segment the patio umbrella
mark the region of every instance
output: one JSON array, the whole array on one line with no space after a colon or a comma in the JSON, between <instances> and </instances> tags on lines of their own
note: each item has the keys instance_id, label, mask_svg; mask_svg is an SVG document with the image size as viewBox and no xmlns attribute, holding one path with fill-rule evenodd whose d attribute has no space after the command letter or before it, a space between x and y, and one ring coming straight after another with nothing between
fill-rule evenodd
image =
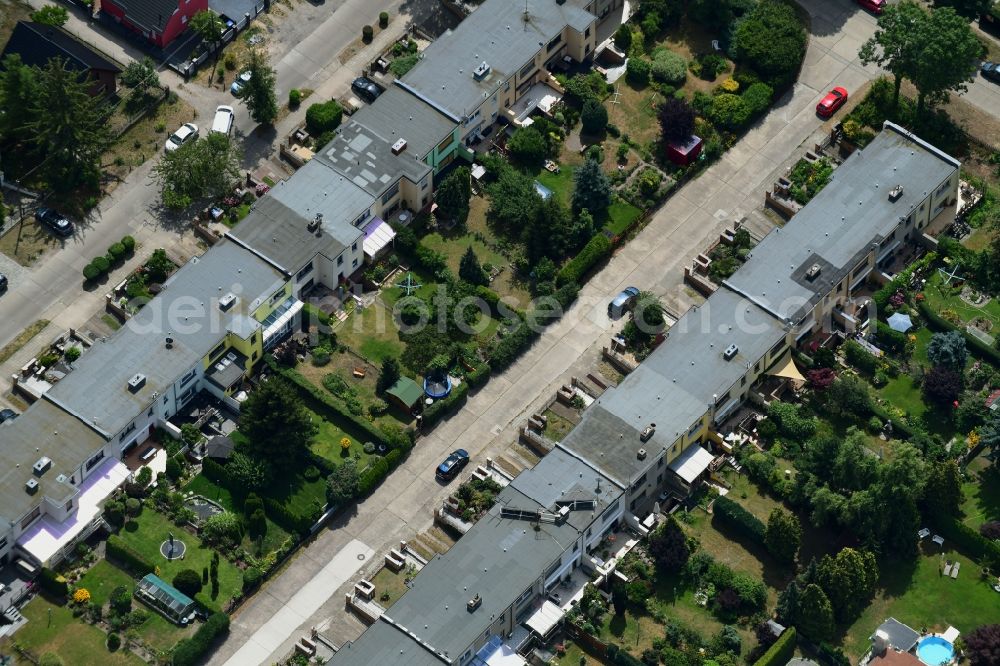
<instances>
[{"instance_id":1,"label":"patio umbrella","mask_svg":"<svg viewBox=\"0 0 1000 666\"><path fill-rule=\"evenodd\" d=\"M905 333L913 327L912 321L909 315L901 313L895 313L888 318L888 325L894 330Z\"/></svg>"}]
</instances>

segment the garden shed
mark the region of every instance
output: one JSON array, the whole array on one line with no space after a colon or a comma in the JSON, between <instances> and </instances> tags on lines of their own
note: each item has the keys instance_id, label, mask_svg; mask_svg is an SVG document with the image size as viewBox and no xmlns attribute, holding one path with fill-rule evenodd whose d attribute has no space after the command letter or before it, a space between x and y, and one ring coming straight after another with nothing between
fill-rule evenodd
<instances>
[{"instance_id":1,"label":"garden shed","mask_svg":"<svg viewBox=\"0 0 1000 666\"><path fill-rule=\"evenodd\" d=\"M388 389L387 395L391 401L402 409L408 412L421 402L424 393L422 388L413 380L403 375L392 387Z\"/></svg>"},{"instance_id":2,"label":"garden shed","mask_svg":"<svg viewBox=\"0 0 1000 666\"><path fill-rule=\"evenodd\" d=\"M666 151L666 155L671 162L679 166L686 166L694 162L700 155L703 145L702 139L696 135L692 135L687 142L671 142L667 144Z\"/></svg>"}]
</instances>

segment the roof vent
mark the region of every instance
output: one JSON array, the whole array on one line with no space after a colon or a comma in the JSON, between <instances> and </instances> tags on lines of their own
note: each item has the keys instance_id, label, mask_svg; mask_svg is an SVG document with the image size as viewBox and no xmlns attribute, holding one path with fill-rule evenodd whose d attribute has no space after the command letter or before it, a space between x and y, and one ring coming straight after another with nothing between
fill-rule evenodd
<instances>
[{"instance_id":1,"label":"roof vent","mask_svg":"<svg viewBox=\"0 0 1000 666\"><path fill-rule=\"evenodd\" d=\"M230 310L237 301L238 299L236 295L231 292L229 292L220 298L219 303L219 309L224 312Z\"/></svg>"},{"instance_id":2,"label":"roof vent","mask_svg":"<svg viewBox=\"0 0 1000 666\"><path fill-rule=\"evenodd\" d=\"M640 435L640 440L645 443L652 437L655 431L656 423L651 423L644 428Z\"/></svg>"},{"instance_id":3,"label":"roof vent","mask_svg":"<svg viewBox=\"0 0 1000 666\"><path fill-rule=\"evenodd\" d=\"M39 483L36 479L32 478L27 481L25 485L25 489L27 493L32 495L36 493L39 487Z\"/></svg>"},{"instance_id":4,"label":"roof vent","mask_svg":"<svg viewBox=\"0 0 1000 666\"><path fill-rule=\"evenodd\" d=\"M56 478L56 481L60 483L64 483L67 481L67 477L63 474L59 474Z\"/></svg>"},{"instance_id":5,"label":"roof vent","mask_svg":"<svg viewBox=\"0 0 1000 666\"><path fill-rule=\"evenodd\" d=\"M146 380L146 376L140 373L137 373L128 380L128 390L133 393L139 391L145 384Z\"/></svg>"},{"instance_id":6,"label":"roof vent","mask_svg":"<svg viewBox=\"0 0 1000 666\"><path fill-rule=\"evenodd\" d=\"M820 275L821 271L821 266L818 264L813 264L807 271L805 275L807 280L812 281L816 279Z\"/></svg>"},{"instance_id":7,"label":"roof vent","mask_svg":"<svg viewBox=\"0 0 1000 666\"><path fill-rule=\"evenodd\" d=\"M166 349L172 349L173 343L174 342L173 338L169 336L165 338L165 345Z\"/></svg>"},{"instance_id":8,"label":"roof vent","mask_svg":"<svg viewBox=\"0 0 1000 666\"><path fill-rule=\"evenodd\" d=\"M475 68L473 72L473 76L476 81L480 81L489 75L491 71L491 67L487 62L483 61L482 63Z\"/></svg>"},{"instance_id":9,"label":"roof vent","mask_svg":"<svg viewBox=\"0 0 1000 666\"><path fill-rule=\"evenodd\" d=\"M43 456L34 463L33 468L33 473L37 476L42 476L52 465L51 459L46 456Z\"/></svg>"},{"instance_id":10,"label":"roof vent","mask_svg":"<svg viewBox=\"0 0 1000 666\"><path fill-rule=\"evenodd\" d=\"M407 146L407 142L404 138L400 138L392 144L391 149L393 155L398 155L404 151Z\"/></svg>"},{"instance_id":11,"label":"roof vent","mask_svg":"<svg viewBox=\"0 0 1000 666\"><path fill-rule=\"evenodd\" d=\"M903 191L903 187L901 184L897 184L896 186L891 189L888 195L889 201L895 203L902 195Z\"/></svg>"},{"instance_id":12,"label":"roof vent","mask_svg":"<svg viewBox=\"0 0 1000 666\"><path fill-rule=\"evenodd\" d=\"M647 456L647 452L645 448L639 448L637 452L637 459L640 460L645 460Z\"/></svg>"},{"instance_id":13,"label":"roof vent","mask_svg":"<svg viewBox=\"0 0 1000 666\"><path fill-rule=\"evenodd\" d=\"M477 593L474 597L467 602L467 610L471 613L478 609L482 605L482 600L481 595Z\"/></svg>"},{"instance_id":14,"label":"roof vent","mask_svg":"<svg viewBox=\"0 0 1000 666\"><path fill-rule=\"evenodd\" d=\"M735 357L738 352L738 346L735 344L730 344L725 350L723 355L725 360L730 360Z\"/></svg>"}]
</instances>

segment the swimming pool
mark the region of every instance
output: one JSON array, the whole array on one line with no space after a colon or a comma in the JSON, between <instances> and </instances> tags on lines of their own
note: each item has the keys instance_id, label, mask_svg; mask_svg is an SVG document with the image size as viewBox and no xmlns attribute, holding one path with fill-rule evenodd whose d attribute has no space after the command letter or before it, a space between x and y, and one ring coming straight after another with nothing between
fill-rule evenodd
<instances>
[{"instance_id":1,"label":"swimming pool","mask_svg":"<svg viewBox=\"0 0 1000 666\"><path fill-rule=\"evenodd\" d=\"M939 636L929 636L920 640L916 649L918 659L929 666L941 666L950 663L954 656L954 649L952 643Z\"/></svg>"}]
</instances>

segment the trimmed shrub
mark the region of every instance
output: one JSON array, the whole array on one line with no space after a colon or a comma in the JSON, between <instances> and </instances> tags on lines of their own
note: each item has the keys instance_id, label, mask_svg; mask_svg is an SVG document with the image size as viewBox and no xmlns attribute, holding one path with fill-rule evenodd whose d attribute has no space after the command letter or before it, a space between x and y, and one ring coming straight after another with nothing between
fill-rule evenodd
<instances>
[{"instance_id":1,"label":"trimmed shrub","mask_svg":"<svg viewBox=\"0 0 1000 666\"><path fill-rule=\"evenodd\" d=\"M374 32L372 25L364 25L362 31L362 39L364 43L369 43L372 41Z\"/></svg>"},{"instance_id":2,"label":"trimmed shrub","mask_svg":"<svg viewBox=\"0 0 1000 666\"><path fill-rule=\"evenodd\" d=\"M100 256L94 258L90 264L94 266L100 271L102 275L107 273L110 268L110 263L106 256Z\"/></svg>"},{"instance_id":3,"label":"trimmed shrub","mask_svg":"<svg viewBox=\"0 0 1000 666\"><path fill-rule=\"evenodd\" d=\"M184 569L177 573L174 577L171 583L176 589L188 596L193 598L202 588L202 582L201 577L194 569Z\"/></svg>"},{"instance_id":4,"label":"trimmed shrub","mask_svg":"<svg viewBox=\"0 0 1000 666\"><path fill-rule=\"evenodd\" d=\"M612 248L611 242L604 234L598 234L592 238L576 256L561 268L556 277L556 282L559 287L573 282L581 285L583 276L601 261L610 255Z\"/></svg>"},{"instance_id":5,"label":"trimmed shrub","mask_svg":"<svg viewBox=\"0 0 1000 666\"><path fill-rule=\"evenodd\" d=\"M626 69L626 78L629 83L639 87L648 84L652 66L651 62L643 58L637 57L628 58Z\"/></svg>"},{"instance_id":6,"label":"trimmed shrub","mask_svg":"<svg viewBox=\"0 0 1000 666\"><path fill-rule=\"evenodd\" d=\"M384 11L379 13L379 26L384 29L388 26L389 20L389 14Z\"/></svg>"},{"instance_id":7,"label":"trimmed shrub","mask_svg":"<svg viewBox=\"0 0 1000 666\"><path fill-rule=\"evenodd\" d=\"M300 106L302 99L302 94L300 90L292 88L294 89L289 90L288 101L288 105L290 109L296 109Z\"/></svg>"},{"instance_id":8,"label":"trimmed shrub","mask_svg":"<svg viewBox=\"0 0 1000 666\"><path fill-rule=\"evenodd\" d=\"M106 545L106 553L108 558L114 560L128 569L134 574L140 577L155 571L155 566L142 555L132 548L120 537L116 535L110 535L107 540Z\"/></svg>"},{"instance_id":9,"label":"trimmed shrub","mask_svg":"<svg viewBox=\"0 0 1000 666\"><path fill-rule=\"evenodd\" d=\"M651 68L651 74L654 80L665 83L676 85L683 83L685 81L687 72L687 63L683 57L667 49L663 49L655 54Z\"/></svg>"},{"instance_id":10,"label":"trimmed shrub","mask_svg":"<svg viewBox=\"0 0 1000 666\"><path fill-rule=\"evenodd\" d=\"M39 585L45 592L61 599L68 595L68 585L66 579L51 569L42 566L38 578Z\"/></svg>"},{"instance_id":11,"label":"trimmed shrub","mask_svg":"<svg viewBox=\"0 0 1000 666\"><path fill-rule=\"evenodd\" d=\"M785 630L774 644L755 662L754 666L783 666L789 662L794 655L797 639L795 627L790 627Z\"/></svg>"},{"instance_id":12,"label":"trimmed shrub","mask_svg":"<svg viewBox=\"0 0 1000 666\"><path fill-rule=\"evenodd\" d=\"M82 273L86 281L91 281L96 280L101 277L103 273L97 266L92 263L85 265Z\"/></svg>"},{"instance_id":13,"label":"trimmed shrub","mask_svg":"<svg viewBox=\"0 0 1000 666\"><path fill-rule=\"evenodd\" d=\"M248 592L256 588L263 579L263 572L259 569L255 567L248 567L243 573L243 581L242 588L244 592Z\"/></svg>"},{"instance_id":14,"label":"trimmed shrub","mask_svg":"<svg viewBox=\"0 0 1000 666\"><path fill-rule=\"evenodd\" d=\"M756 116L762 113L770 106L773 95L773 89L769 86L763 83L758 83L753 84L746 89L741 96L751 116Z\"/></svg>"},{"instance_id":15,"label":"trimmed shrub","mask_svg":"<svg viewBox=\"0 0 1000 666\"><path fill-rule=\"evenodd\" d=\"M334 130L341 124L343 116L343 110L334 99L324 103L315 103L309 106L306 113L306 129L309 134L314 137L318 137L323 134Z\"/></svg>"},{"instance_id":16,"label":"trimmed shrub","mask_svg":"<svg viewBox=\"0 0 1000 666\"><path fill-rule=\"evenodd\" d=\"M322 508L318 507L314 514L305 515L297 513L289 507L283 505L268 496L263 499L265 513L270 519L284 529L304 537L308 535L313 525L322 513Z\"/></svg>"},{"instance_id":17,"label":"trimmed shrub","mask_svg":"<svg viewBox=\"0 0 1000 666\"><path fill-rule=\"evenodd\" d=\"M183 639L175 646L172 654L174 666L194 666L202 661L202 657L209 651L217 637L224 635L229 631L229 617L222 612L215 612L208 619L195 633L190 639Z\"/></svg>"},{"instance_id":18,"label":"trimmed shrub","mask_svg":"<svg viewBox=\"0 0 1000 666\"><path fill-rule=\"evenodd\" d=\"M124 245L120 242L112 244L108 249L107 254L110 257L116 262L123 260L125 256L126 252Z\"/></svg>"},{"instance_id":19,"label":"trimmed shrub","mask_svg":"<svg viewBox=\"0 0 1000 666\"><path fill-rule=\"evenodd\" d=\"M766 528L764 523L738 503L725 497L720 496L714 501L713 512L717 519L756 543L764 545Z\"/></svg>"},{"instance_id":20,"label":"trimmed shrub","mask_svg":"<svg viewBox=\"0 0 1000 666\"><path fill-rule=\"evenodd\" d=\"M488 381L491 369L490 365L487 363L479 363L472 371L467 373L465 377L466 381L470 389L479 387L483 385Z\"/></svg>"},{"instance_id":21,"label":"trimmed shrub","mask_svg":"<svg viewBox=\"0 0 1000 666\"><path fill-rule=\"evenodd\" d=\"M516 328L508 333L495 344L489 354L490 367L498 371L502 371L511 365L535 340L539 334L522 321Z\"/></svg>"},{"instance_id":22,"label":"trimmed shrub","mask_svg":"<svg viewBox=\"0 0 1000 666\"><path fill-rule=\"evenodd\" d=\"M121 645L121 640L120 636L116 633L110 633L107 638L107 647L109 651L113 652L119 649Z\"/></svg>"}]
</instances>

